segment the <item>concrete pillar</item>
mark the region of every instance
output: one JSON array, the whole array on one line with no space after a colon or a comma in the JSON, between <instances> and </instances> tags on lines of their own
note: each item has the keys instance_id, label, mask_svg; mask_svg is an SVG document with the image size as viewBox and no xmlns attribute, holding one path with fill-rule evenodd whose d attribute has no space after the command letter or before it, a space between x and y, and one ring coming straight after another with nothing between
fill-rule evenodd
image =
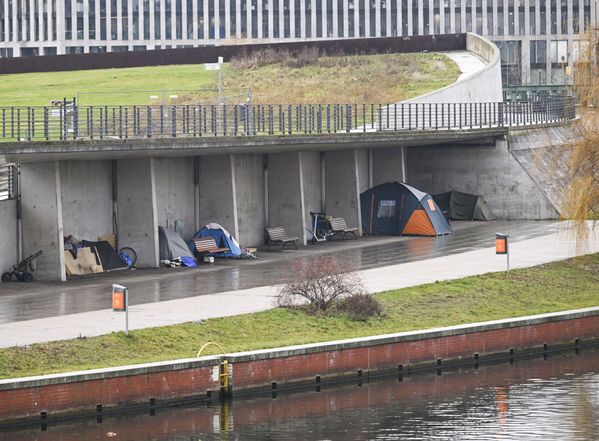
<instances>
[{"instance_id":1,"label":"concrete pillar","mask_svg":"<svg viewBox=\"0 0 599 441\"><path fill-rule=\"evenodd\" d=\"M326 152L326 171L325 175L326 187L326 211L328 215L336 217L344 217L349 227L358 227L361 234L360 193L360 161L359 155L357 150L347 151L334 151Z\"/></svg>"},{"instance_id":2,"label":"concrete pillar","mask_svg":"<svg viewBox=\"0 0 599 441\"><path fill-rule=\"evenodd\" d=\"M369 149L361 149L355 151L356 159L357 163L358 179L358 192L360 193L364 191L370 187L370 166Z\"/></svg>"},{"instance_id":3,"label":"concrete pillar","mask_svg":"<svg viewBox=\"0 0 599 441\"><path fill-rule=\"evenodd\" d=\"M11 270L13 265L17 263L18 257L18 246L17 237L18 233L17 224L17 200L5 200L0 202L0 273Z\"/></svg>"},{"instance_id":4,"label":"concrete pillar","mask_svg":"<svg viewBox=\"0 0 599 441\"><path fill-rule=\"evenodd\" d=\"M404 146L395 148L373 149L373 184L376 185L387 182L398 181L406 182L406 173L405 150Z\"/></svg>"},{"instance_id":5,"label":"concrete pillar","mask_svg":"<svg viewBox=\"0 0 599 441\"><path fill-rule=\"evenodd\" d=\"M117 202L118 208L117 223L118 247L130 246L137 252L137 267L158 267L159 263L158 228L156 194L155 159L129 159L117 161Z\"/></svg>"},{"instance_id":6,"label":"concrete pillar","mask_svg":"<svg viewBox=\"0 0 599 441\"><path fill-rule=\"evenodd\" d=\"M66 276L64 264L63 223L62 216L60 166L58 161L51 162L27 163L21 165L21 192L22 214L23 254L26 257L42 249L43 253L36 261L36 269L35 276L37 280L50 281L66 281Z\"/></svg>"}]
</instances>

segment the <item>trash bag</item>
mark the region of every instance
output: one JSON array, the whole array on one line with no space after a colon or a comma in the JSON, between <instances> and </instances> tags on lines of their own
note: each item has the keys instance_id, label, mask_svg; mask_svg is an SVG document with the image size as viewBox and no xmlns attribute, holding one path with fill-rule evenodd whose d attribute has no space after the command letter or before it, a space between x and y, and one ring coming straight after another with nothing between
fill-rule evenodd
<instances>
[{"instance_id":1,"label":"trash bag","mask_svg":"<svg viewBox=\"0 0 599 441\"><path fill-rule=\"evenodd\" d=\"M180 259L182 264L187 267L195 267L197 266L197 262L195 258L186 256L182 256Z\"/></svg>"},{"instance_id":2,"label":"trash bag","mask_svg":"<svg viewBox=\"0 0 599 441\"><path fill-rule=\"evenodd\" d=\"M121 259L126 265L130 267L133 266L134 263L132 257L128 255L128 254L124 252L120 252L119 255Z\"/></svg>"}]
</instances>

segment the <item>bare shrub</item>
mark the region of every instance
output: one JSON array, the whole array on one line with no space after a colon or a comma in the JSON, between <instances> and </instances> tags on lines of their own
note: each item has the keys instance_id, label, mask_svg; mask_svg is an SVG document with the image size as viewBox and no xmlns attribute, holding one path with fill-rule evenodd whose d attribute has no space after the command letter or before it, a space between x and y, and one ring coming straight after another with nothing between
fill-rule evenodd
<instances>
[{"instance_id":1,"label":"bare shrub","mask_svg":"<svg viewBox=\"0 0 599 441\"><path fill-rule=\"evenodd\" d=\"M317 48L305 48L294 51L285 50L267 49L251 52L246 52L231 59L231 65L237 69L254 69L273 64L279 64L291 68L299 68L311 65L315 65L324 54Z\"/></svg>"},{"instance_id":2,"label":"bare shrub","mask_svg":"<svg viewBox=\"0 0 599 441\"><path fill-rule=\"evenodd\" d=\"M330 256L318 256L309 260L294 262L290 268L289 281L278 293L277 301L279 306L295 306L308 304L315 312L327 312L339 300L345 297L365 293L361 278L358 273L349 269Z\"/></svg>"},{"instance_id":3,"label":"bare shrub","mask_svg":"<svg viewBox=\"0 0 599 441\"><path fill-rule=\"evenodd\" d=\"M301 50L292 53L288 53L288 55L283 61L284 65L290 68L299 68L303 67L317 64L320 57L325 56L317 47L313 47L311 48L305 48Z\"/></svg>"},{"instance_id":4,"label":"bare shrub","mask_svg":"<svg viewBox=\"0 0 599 441\"><path fill-rule=\"evenodd\" d=\"M369 294L363 293L359 293L344 298L339 301L337 306L337 310L346 314L351 320L362 321L366 321L372 318L383 317L383 306L376 298Z\"/></svg>"}]
</instances>

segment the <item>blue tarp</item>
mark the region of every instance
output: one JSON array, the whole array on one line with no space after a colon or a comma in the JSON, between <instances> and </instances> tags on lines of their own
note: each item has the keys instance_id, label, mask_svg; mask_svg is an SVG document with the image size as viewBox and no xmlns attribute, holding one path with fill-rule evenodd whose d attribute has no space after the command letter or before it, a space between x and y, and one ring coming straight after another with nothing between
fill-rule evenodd
<instances>
[{"instance_id":1,"label":"blue tarp","mask_svg":"<svg viewBox=\"0 0 599 441\"><path fill-rule=\"evenodd\" d=\"M205 226L196 233L193 238L213 237L218 247L223 248L228 248L230 251L223 253L218 253L217 257L239 257L242 253L241 247L228 231L218 224L212 223ZM195 252L195 246L192 239L188 244L191 251Z\"/></svg>"}]
</instances>

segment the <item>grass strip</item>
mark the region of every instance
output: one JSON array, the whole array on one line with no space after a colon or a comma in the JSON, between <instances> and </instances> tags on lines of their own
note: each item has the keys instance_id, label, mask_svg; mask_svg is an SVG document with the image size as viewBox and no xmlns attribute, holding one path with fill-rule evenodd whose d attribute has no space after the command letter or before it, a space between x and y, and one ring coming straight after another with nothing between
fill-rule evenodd
<instances>
[{"instance_id":1,"label":"grass strip","mask_svg":"<svg viewBox=\"0 0 599 441\"><path fill-rule=\"evenodd\" d=\"M386 317L365 322L352 321L342 316L327 317L308 315L299 311L279 308L264 312L231 317L207 320L200 324L192 323L133 331L128 339L122 332L96 337L0 349L0 379L181 358L192 357L205 342L215 341L223 345L227 352L250 350L406 331L544 313L599 305L599 253L530 268L487 274L380 293L375 295L384 305Z\"/></svg>"}]
</instances>

